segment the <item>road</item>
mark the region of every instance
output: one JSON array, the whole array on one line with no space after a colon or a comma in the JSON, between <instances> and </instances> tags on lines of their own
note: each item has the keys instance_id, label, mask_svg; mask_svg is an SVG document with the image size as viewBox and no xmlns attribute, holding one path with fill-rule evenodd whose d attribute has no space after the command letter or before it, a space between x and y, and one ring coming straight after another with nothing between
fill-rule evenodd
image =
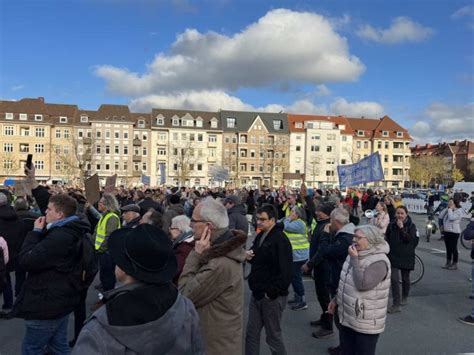
<instances>
[{"instance_id":1,"label":"road","mask_svg":"<svg viewBox=\"0 0 474 355\"><path fill-rule=\"evenodd\" d=\"M425 275L419 283L413 286L408 305L403 308L401 313L388 316L385 332L380 337L377 348L377 353L386 355L395 354L409 355L474 353L474 327L465 325L457 321L457 317L467 315L470 311L473 301L468 299L471 284L468 280L471 270L471 262L469 251L460 246L460 259L457 271L444 270L440 267L445 264L444 242L438 241L439 233L428 243L421 238L417 251L425 266ZM305 278L305 285L309 309L302 311L292 311L287 308L284 313L282 325L285 341L289 354L325 354L328 347L339 343L336 335L330 339L318 340L311 337L311 333L314 329L309 326L309 322L319 317L320 311L316 298L313 281ZM10 355L20 353L24 328L22 320L0 320L0 354ZM423 232L426 216L412 216L419 230ZM270 354L264 340L264 332L262 332L262 354ZM95 292L90 290L88 300L89 305L94 302ZM73 331L73 320L71 316L69 332ZM247 288L245 298L248 305L249 293Z\"/></svg>"}]
</instances>

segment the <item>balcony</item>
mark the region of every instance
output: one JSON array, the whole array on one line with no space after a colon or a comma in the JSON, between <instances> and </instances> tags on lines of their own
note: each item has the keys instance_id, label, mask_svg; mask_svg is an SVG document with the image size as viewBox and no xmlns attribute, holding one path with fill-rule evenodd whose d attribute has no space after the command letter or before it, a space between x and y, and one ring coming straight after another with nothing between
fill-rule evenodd
<instances>
[{"instance_id":1,"label":"balcony","mask_svg":"<svg viewBox=\"0 0 474 355\"><path fill-rule=\"evenodd\" d=\"M133 138L133 146L142 146L142 141L139 139L135 138L134 140Z\"/></svg>"},{"instance_id":2,"label":"balcony","mask_svg":"<svg viewBox=\"0 0 474 355\"><path fill-rule=\"evenodd\" d=\"M92 138L88 137L84 137L82 140L83 144L88 145L92 144Z\"/></svg>"},{"instance_id":3,"label":"balcony","mask_svg":"<svg viewBox=\"0 0 474 355\"><path fill-rule=\"evenodd\" d=\"M135 177L140 177L142 176L142 172L140 171L133 171L132 176Z\"/></svg>"},{"instance_id":4,"label":"balcony","mask_svg":"<svg viewBox=\"0 0 474 355\"><path fill-rule=\"evenodd\" d=\"M132 157L133 162L141 162L142 160L142 156L138 155L133 155L133 159Z\"/></svg>"},{"instance_id":5,"label":"balcony","mask_svg":"<svg viewBox=\"0 0 474 355\"><path fill-rule=\"evenodd\" d=\"M215 142L208 142L208 147L217 147L217 144L219 143Z\"/></svg>"}]
</instances>

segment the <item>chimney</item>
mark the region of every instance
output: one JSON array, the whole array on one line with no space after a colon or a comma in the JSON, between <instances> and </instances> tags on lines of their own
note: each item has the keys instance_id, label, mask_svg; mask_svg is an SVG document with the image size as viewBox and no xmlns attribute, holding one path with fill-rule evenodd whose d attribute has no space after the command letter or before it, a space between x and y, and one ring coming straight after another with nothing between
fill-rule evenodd
<instances>
[{"instance_id":1,"label":"chimney","mask_svg":"<svg viewBox=\"0 0 474 355\"><path fill-rule=\"evenodd\" d=\"M44 102L44 97L38 97L38 100L42 102L43 104Z\"/></svg>"}]
</instances>

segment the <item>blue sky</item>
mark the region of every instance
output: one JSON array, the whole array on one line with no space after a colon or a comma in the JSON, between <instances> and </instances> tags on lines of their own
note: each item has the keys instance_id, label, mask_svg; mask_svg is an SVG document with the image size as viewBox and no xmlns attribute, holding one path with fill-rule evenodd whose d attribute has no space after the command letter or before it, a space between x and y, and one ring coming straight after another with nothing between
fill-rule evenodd
<instances>
[{"instance_id":1,"label":"blue sky","mask_svg":"<svg viewBox=\"0 0 474 355\"><path fill-rule=\"evenodd\" d=\"M140 0L44 0L40 1L0 0L0 99L44 96L47 102L77 104L84 109L97 109L101 103L129 104L134 111L146 111L153 107L213 110L221 109L282 111L295 113L342 114L349 116L381 117L385 113L410 130L417 143L454 139L474 138L474 5L472 1L440 0L348 1L328 0L324 1Z\"/></svg>"}]
</instances>

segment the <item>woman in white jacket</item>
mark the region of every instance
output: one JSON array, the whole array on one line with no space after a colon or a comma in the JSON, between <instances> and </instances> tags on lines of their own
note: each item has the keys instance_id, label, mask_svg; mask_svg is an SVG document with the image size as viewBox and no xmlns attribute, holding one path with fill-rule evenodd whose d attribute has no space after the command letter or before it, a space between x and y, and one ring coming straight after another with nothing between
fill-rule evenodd
<instances>
[{"instance_id":1,"label":"woman in white jacket","mask_svg":"<svg viewBox=\"0 0 474 355\"><path fill-rule=\"evenodd\" d=\"M460 200L456 198L448 200L448 206L440 213L439 218L443 220L444 234L444 238L446 249L446 254L447 256L446 265L442 268L450 270L457 270L458 254L457 244L461 231L460 223L462 218L467 216L460 204Z\"/></svg>"}]
</instances>

